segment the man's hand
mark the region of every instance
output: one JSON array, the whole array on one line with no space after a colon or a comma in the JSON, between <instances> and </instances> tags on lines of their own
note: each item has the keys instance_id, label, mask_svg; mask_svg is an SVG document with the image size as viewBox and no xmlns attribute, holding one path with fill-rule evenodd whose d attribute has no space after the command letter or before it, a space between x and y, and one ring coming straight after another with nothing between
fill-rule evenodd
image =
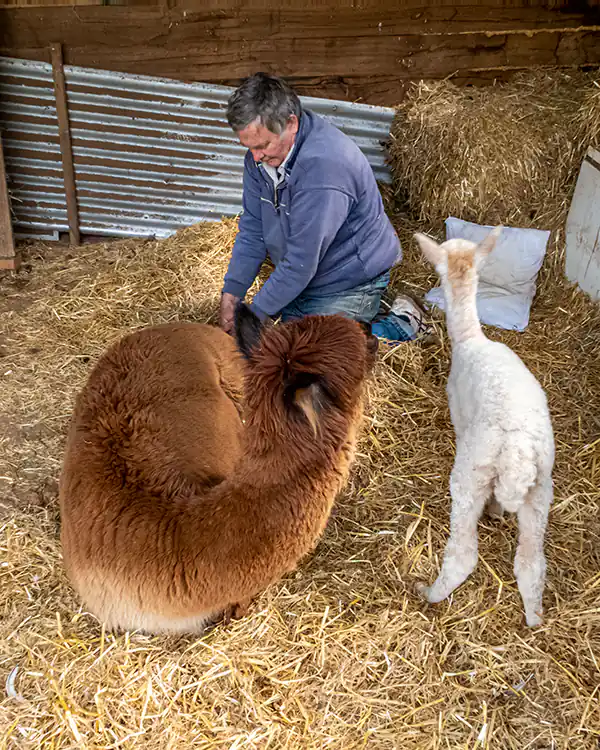
<instances>
[{"instance_id":1,"label":"man's hand","mask_svg":"<svg viewBox=\"0 0 600 750\"><path fill-rule=\"evenodd\" d=\"M230 293L223 293L221 297L220 310L220 327L228 334L233 335L235 322L234 319L235 310L240 298Z\"/></svg>"}]
</instances>

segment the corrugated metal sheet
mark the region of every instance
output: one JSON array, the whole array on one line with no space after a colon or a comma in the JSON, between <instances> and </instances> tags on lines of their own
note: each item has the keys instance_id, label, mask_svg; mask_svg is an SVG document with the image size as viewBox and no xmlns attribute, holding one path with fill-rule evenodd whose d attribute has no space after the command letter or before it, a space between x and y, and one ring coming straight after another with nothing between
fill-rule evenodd
<instances>
[{"instance_id":1,"label":"corrugated metal sheet","mask_svg":"<svg viewBox=\"0 0 600 750\"><path fill-rule=\"evenodd\" d=\"M65 66L81 233L117 236L167 236L181 227L200 221L236 215L241 209L241 190L244 152L225 120L226 102L233 88L200 84L187 84L165 79ZM13 197L15 231L21 235L66 231L68 227L51 65L44 63L0 57L0 117L10 189ZM301 98L305 106L326 117L355 140L370 161L378 180L390 181L380 141L387 139L393 116L393 109L307 97Z\"/></svg>"}]
</instances>

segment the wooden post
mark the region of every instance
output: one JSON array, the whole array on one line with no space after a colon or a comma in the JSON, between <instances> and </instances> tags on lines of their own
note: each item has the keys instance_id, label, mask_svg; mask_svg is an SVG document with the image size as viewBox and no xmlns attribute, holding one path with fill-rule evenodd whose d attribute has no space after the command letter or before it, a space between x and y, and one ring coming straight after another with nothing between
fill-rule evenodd
<instances>
[{"instance_id":1,"label":"wooden post","mask_svg":"<svg viewBox=\"0 0 600 750\"><path fill-rule=\"evenodd\" d=\"M76 187L71 142L68 108L63 62L62 47L60 43L50 45L57 115L59 130L60 142L69 229L70 244L79 246L80 240Z\"/></svg>"},{"instance_id":2,"label":"wooden post","mask_svg":"<svg viewBox=\"0 0 600 750\"><path fill-rule=\"evenodd\" d=\"M0 269L17 270L20 263L20 259L15 249L10 207L10 200L8 189L1 135L0 136Z\"/></svg>"}]
</instances>

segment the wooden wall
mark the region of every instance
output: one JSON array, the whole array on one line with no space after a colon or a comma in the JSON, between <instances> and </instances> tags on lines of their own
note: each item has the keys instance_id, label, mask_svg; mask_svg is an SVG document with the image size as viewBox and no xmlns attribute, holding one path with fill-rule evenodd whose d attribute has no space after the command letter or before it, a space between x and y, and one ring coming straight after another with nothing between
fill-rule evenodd
<instances>
[{"instance_id":1,"label":"wooden wall","mask_svg":"<svg viewBox=\"0 0 600 750\"><path fill-rule=\"evenodd\" d=\"M513 71L537 67L580 67L600 64L600 1L468 0L434 3L429 0L354 0L304 3L300 11L294 0L163 0L159 3L100 6L88 5L44 7L0 7L0 55L49 61L49 43L62 41L65 63L179 79L236 85L241 78L260 69L285 75L302 93L391 105L398 102L410 80L454 76L458 82L480 84L510 76Z\"/></svg>"}]
</instances>

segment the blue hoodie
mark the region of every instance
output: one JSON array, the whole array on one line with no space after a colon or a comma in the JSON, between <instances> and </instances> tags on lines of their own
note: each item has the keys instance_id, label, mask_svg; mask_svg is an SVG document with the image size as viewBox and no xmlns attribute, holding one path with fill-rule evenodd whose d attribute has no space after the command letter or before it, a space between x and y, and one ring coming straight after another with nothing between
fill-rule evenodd
<instances>
[{"instance_id":1,"label":"blue hoodie","mask_svg":"<svg viewBox=\"0 0 600 750\"><path fill-rule=\"evenodd\" d=\"M354 141L324 119L308 110L303 110L292 154L285 165L283 181L276 187L262 166L255 163L250 151L246 153L243 180L243 208L228 270L222 291L243 298L256 277L268 253L276 268L254 298L253 307L261 317L274 316L305 291L316 295L342 292L367 282L386 271L402 258L400 242L386 213L371 166Z\"/></svg>"}]
</instances>

